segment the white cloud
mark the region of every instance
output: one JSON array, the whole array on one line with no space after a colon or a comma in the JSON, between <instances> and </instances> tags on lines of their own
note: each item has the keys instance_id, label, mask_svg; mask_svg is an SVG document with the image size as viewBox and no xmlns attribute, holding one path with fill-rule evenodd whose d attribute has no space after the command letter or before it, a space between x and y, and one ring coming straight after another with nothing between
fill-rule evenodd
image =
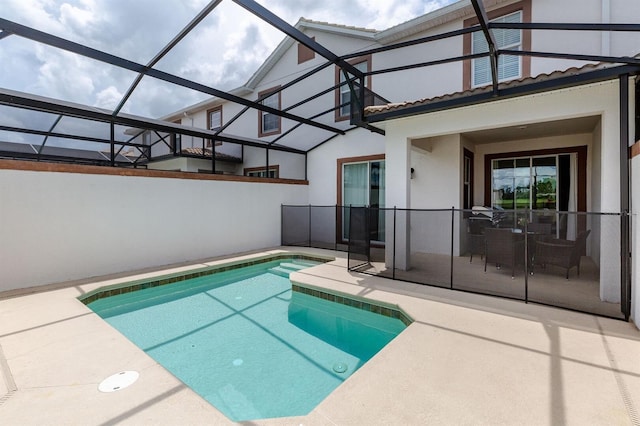
<instances>
[{"instance_id":1,"label":"white cloud","mask_svg":"<svg viewBox=\"0 0 640 426\"><path fill-rule=\"evenodd\" d=\"M60 6L60 22L64 25L74 29L76 31L81 31L85 29L90 25L94 25L97 19L96 13L94 9L95 7L95 3L89 0L85 0L81 2L82 7L74 6L68 3L65 3Z\"/></svg>"},{"instance_id":2,"label":"white cloud","mask_svg":"<svg viewBox=\"0 0 640 426\"><path fill-rule=\"evenodd\" d=\"M66 100L77 101L84 103L90 103L94 90L94 80L91 71L92 67L88 60L68 52L60 52L41 46L37 46L36 51L36 57L41 65L38 68L37 82L35 86L37 93Z\"/></svg>"},{"instance_id":3,"label":"white cloud","mask_svg":"<svg viewBox=\"0 0 640 426\"><path fill-rule=\"evenodd\" d=\"M382 30L401 23L405 22L423 14L427 13L442 7L447 4L451 3L451 1L433 0L428 1L420 0L399 0L391 1L388 0L384 1L376 1L375 18L371 21L364 25L366 26ZM364 9L371 4L371 0L358 0L359 6Z\"/></svg>"},{"instance_id":4,"label":"white cloud","mask_svg":"<svg viewBox=\"0 0 640 426\"><path fill-rule=\"evenodd\" d=\"M102 108L110 109L112 110L116 108L121 101L124 94L120 92L115 86L110 86L106 88L99 91L96 95L96 100L94 106ZM122 112L128 112L126 109Z\"/></svg>"}]
</instances>

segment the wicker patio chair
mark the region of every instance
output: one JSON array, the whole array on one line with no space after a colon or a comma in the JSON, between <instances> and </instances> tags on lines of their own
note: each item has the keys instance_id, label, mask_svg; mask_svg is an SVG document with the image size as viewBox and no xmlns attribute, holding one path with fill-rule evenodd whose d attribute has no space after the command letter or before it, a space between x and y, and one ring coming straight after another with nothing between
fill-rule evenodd
<instances>
[{"instance_id":1,"label":"wicker patio chair","mask_svg":"<svg viewBox=\"0 0 640 426\"><path fill-rule=\"evenodd\" d=\"M470 264L472 261L474 254L479 254L481 259L483 259L485 252L485 246L486 244L484 232L487 227L491 227L492 224L490 220L477 220L469 219L468 230L468 242L469 240L468 249L470 256Z\"/></svg>"},{"instance_id":2,"label":"wicker patio chair","mask_svg":"<svg viewBox=\"0 0 640 426\"><path fill-rule=\"evenodd\" d=\"M516 266L525 264L524 233L515 233L509 228L487 228L485 231L486 244L485 263L484 271L486 272L487 263L495 263L498 268L505 266L510 266L512 270L512 278L515 278L515 270Z\"/></svg>"},{"instance_id":3,"label":"wicker patio chair","mask_svg":"<svg viewBox=\"0 0 640 426\"><path fill-rule=\"evenodd\" d=\"M538 241L542 241L551 238L552 230L552 224L547 222L532 222L527 225L527 232L528 236L527 243L527 247L528 259L530 267L533 268L534 260L535 262L536 245ZM531 273L533 273L532 268Z\"/></svg>"},{"instance_id":4,"label":"wicker patio chair","mask_svg":"<svg viewBox=\"0 0 640 426\"><path fill-rule=\"evenodd\" d=\"M565 278L569 279L569 271L573 266L577 267L577 275L580 276L580 260L586 246L586 241L591 231L590 229L579 233L576 240L552 239L540 240L536 242L536 250L534 263L535 267L539 265L543 267L550 265L561 267L566 269Z\"/></svg>"}]
</instances>

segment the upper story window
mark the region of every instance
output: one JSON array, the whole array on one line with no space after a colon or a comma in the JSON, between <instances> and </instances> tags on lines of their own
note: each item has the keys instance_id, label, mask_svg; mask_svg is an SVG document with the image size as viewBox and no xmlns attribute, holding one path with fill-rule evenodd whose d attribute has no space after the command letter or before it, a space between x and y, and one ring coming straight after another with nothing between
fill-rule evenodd
<instances>
[{"instance_id":1,"label":"upper story window","mask_svg":"<svg viewBox=\"0 0 640 426\"><path fill-rule=\"evenodd\" d=\"M492 31L497 45L497 49L514 50L522 50L522 31L514 29L493 29ZM504 55L500 55L497 68L499 81L503 81L521 77L521 57L517 56ZM472 87L481 86L492 82L491 66L489 56L472 60ZM488 44L483 33L479 31L472 34L472 53L481 53L488 52ZM518 23L522 22L522 10L493 20L491 22L510 23Z\"/></svg>"},{"instance_id":2,"label":"upper story window","mask_svg":"<svg viewBox=\"0 0 640 426\"><path fill-rule=\"evenodd\" d=\"M180 147L181 143L181 134L177 133L175 133L171 135L170 140L170 148L172 152L175 152ZM182 123L182 119L178 119L172 122L175 124L181 125Z\"/></svg>"},{"instance_id":3,"label":"upper story window","mask_svg":"<svg viewBox=\"0 0 640 426\"><path fill-rule=\"evenodd\" d=\"M463 90L468 90L474 87L483 86L492 82L491 68L489 56L472 60L463 60ZM500 55L498 63L498 81L504 81L512 79L529 77L531 73L531 56ZM531 0L522 0L497 9L488 11L487 16L491 22L504 22L508 23L531 22ZM531 51L531 31L508 29L491 29L497 44L496 48L506 50L518 50ZM464 34L463 39L463 53L466 55L488 51L488 45L482 31L477 31L471 34ZM478 26L478 19L475 17L464 21L464 27Z\"/></svg>"},{"instance_id":4,"label":"upper story window","mask_svg":"<svg viewBox=\"0 0 640 426\"><path fill-rule=\"evenodd\" d=\"M207 113L207 128L212 131L218 131L222 126L222 106L218 106L208 110ZM208 139L207 143L207 147L212 147L212 141ZM216 141L216 145L221 145L221 142Z\"/></svg>"},{"instance_id":5,"label":"upper story window","mask_svg":"<svg viewBox=\"0 0 640 426\"><path fill-rule=\"evenodd\" d=\"M259 111L259 137L267 136L280 133L281 131L281 117L271 113L263 111ZM279 110L281 107L281 92L278 91L265 98L260 104ZM259 93L259 97L262 97L278 89L277 87Z\"/></svg>"},{"instance_id":6,"label":"upper story window","mask_svg":"<svg viewBox=\"0 0 640 426\"><path fill-rule=\"evenodd\" d=\"M350 103L351 99L351 91L348 84L342 84L336 92L336 107L335 120L338 121L349 119L350 115L351 107ZM370 66L371 60L369 56L365 58L357 59L351 63L354 67L362 72L366 72L370 71ZM345 75L339 67L336 67L336 84L341 84L346 82ZM365 87L371 88L371 77L367 76L365 79Z\"/></svg>"},{"instance_id":7,"label":"upper story window","mask_svg":"<svg viewBox=\"0 0 640 426\"><path fill-rule=\"evenodd\" d=\"M222 127L222 106L218 106L207 111L207 128L210 130L215 131Z\"/></svg>"},{"instance_id":8,"label":"upper story window","mask_svg":"<svg viewBox=\"0 0 640 426\"><path fill-rule=\"evenodd\" d=\"M244 175L250 177L273 178L279 178L279 165L272 165L267 169L263 167L247 168L244 169Z\"/></svg>"}]
</instances>

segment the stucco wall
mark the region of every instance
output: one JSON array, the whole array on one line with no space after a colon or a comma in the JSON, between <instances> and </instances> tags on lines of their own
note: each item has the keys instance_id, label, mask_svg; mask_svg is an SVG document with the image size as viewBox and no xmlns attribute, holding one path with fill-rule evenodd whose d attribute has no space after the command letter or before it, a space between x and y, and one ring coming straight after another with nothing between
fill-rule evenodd
<instances>
[{"instance_id":1,"label":"stucco wall","mask_svg":"<svg viewBox=\"0 0 640 426\"><path fill-rule=\"evenodd\" d=\"M147 165L147 169L156 170L182 171L191 172L199 172L199 170L211 170L212 166L211 161L207 160L185 157L178 157L151 163ZM237 174L238 169L238 165L233 163L225 163L217 161L216 164L216 171L225 173L226 174Z\"/></svg>"},{"instance_id":2,"label":"stucco wall","mask_svg":"<svg viewBox=\"0 0 640 426\"><path fill-rule=\"evenodd\" d=\"M309 202L314 205L334 205L338 202L337 197L337 159L352 157L385 154L384 137L360 128L350 132L345 136L338 137L309 152L308 159ZM392 187L387 183L387 189Z\"/></svg>"},{"instance_id":3,"label":"stucco wall","mask_svg":"<svg viewBox=\"0 0 640 426\"><path fill-rule=\"evenodd\" d=\"M11 170L0 170L0 291L65 281L275 246L280 245L280 204L304 204L308 202L306 185L146 177Z\"/></svg>"},{"instance_id":4,"label":"stucco wall","mask_svg":"<svg viewBox=\"0 0 640 426\"><path fill-rule=\"evenodd\" d=\"M277 165L279 166L279 177L289 179L305 179L305 156L298 154L279 151L269 150L269 157L268 161L270 167ZM259 167L264 168L266 164L266 150L254 147L244 147L244 161L237 173L243 175L243 168L250 168Z\"/></svg>"},{"instance_id":5,"label":"stucco wall","mask_svg":"<svg viewBox=\"0 0 640 426\"><path fill-rule=\"evenodd\" d=\"M460 174L462 154L459 134L430 138L426 140L412 142L411 157L411 166L414 170L413 177L410 181L411 191L411 209L448 209L454 206L458 207L460 202L461 184ZM411 247L411 252L419 252L443 254L449 254L451 241L451 212L418 211L412 214L410 223ZM459 253L459 227L455 227L454 244L454 253Z\"/></svg>"}]
</instances>

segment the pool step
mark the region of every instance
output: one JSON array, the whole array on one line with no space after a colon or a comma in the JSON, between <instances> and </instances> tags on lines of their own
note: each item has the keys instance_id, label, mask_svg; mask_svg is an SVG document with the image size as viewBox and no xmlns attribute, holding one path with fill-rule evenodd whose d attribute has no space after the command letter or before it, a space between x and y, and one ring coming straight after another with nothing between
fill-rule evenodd
<instances>
[{"instance_id":1,"label":"pool step","mask_svg":"<svg viewBox=\"0 0 640 426\"><path fill-rule=\"evenodd\" d=\"M301 264L285 262L281 262L283 263L280 263L279 267L292 270L301 270L306 268L309 267L309 266Z\"/></svg>"},{"instance_id":2,"label":"pool step","mask_svg":"<svg viewBox=\"0 0 640 426\"><path fill-rule=\"evenodd\" d=\"M310 267L319 265L321 262L312 261L308 260L299 259L295 259L291 262L294 264L298 265L302 265L305 267Z\"/></svg>"},{"instance_id":3,"label":"pool step","mask_svg":"<svg viewBox=\"0 0 640 426\"><path fill-rule=\"evenodd\" d=\"M290 269L279 267L281 266L275 266L277 267L270 268L268 271L271 273L287 278L289 278L289 274L295 271Z\"/></svg>"},{"instance_id":4,"label":"pool step","mask_svg":"<svg viewBox=\"0 0 640 426\"><path fill-rule=\"evenodd\" d=\"M286 262L282 262L277 266L269 269L269 272L281 276L288 278L291 272L295 272L309 267L314 265Z\"/></svg>"}]
</instances>

